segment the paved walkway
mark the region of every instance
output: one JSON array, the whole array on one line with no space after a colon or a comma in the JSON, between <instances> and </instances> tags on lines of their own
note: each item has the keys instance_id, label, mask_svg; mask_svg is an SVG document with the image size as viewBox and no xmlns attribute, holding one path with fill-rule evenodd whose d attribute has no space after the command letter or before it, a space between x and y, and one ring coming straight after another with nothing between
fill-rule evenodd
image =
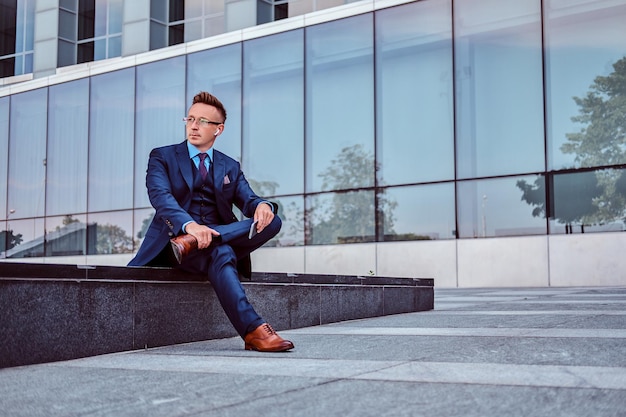
<instances>
[{"instance_id":1,"label":"paved walkway","mask_svg":"<svg viewBox=\"0 0 626 417\"><path fill-rule=\"evenodd\" d=\"M484 417L533 416L626 416L626 288L543 288L539 289L456 289L436 290L434 311L367 319L281 332L295 343L297 349L288 353L271 354L244 351L241 339L234 338L114 354L76 360L0 370L0 416L110 416L324 416L479 416Z\"/></svg>"}]
</instances>

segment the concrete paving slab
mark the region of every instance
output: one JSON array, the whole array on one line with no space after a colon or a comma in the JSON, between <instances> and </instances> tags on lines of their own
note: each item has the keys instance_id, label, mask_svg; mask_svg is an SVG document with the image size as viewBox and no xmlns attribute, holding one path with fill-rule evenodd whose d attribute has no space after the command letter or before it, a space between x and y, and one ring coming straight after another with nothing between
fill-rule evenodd
<instances>
[{"instance_id":1,"label":"concrete paving slab","mask_svg":"<svg viewBox=\"0 0 626 417\"><path fill-rule=\"evenodd\" d=\"M110 416L292 416L461 416L465 417L540 416L624 416L626 408L626 314L626 289L618 288L509 289L436 290L434 311L404 314L343 322L280 332L297 346L292 352L275 354L245 351L240 338L227 338L98 356L69 361L0 369L0 413L3 417ZM439 295L445 294L444 310L439 308Z\"/></svg>"}]
</instances>

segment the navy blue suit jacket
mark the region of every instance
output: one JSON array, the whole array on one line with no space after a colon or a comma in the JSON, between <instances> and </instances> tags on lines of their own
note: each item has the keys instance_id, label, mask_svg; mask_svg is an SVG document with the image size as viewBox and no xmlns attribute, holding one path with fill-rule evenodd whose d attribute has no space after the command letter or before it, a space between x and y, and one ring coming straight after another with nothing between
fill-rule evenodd
<instances>
[{"instance_id":1,"label":"navy blue suit jacket","mask_svg":"<svg viewBox=\"0 0 626 417\"><path fill-rule=\"evenodd\" d=\"M169 243L169 239L182 233L182 226L186 223L194 220L187 211L191 204L194 175L186 141L181 143L153 149L150 154L146 178L149 200L156 211L153 219L147 231L143 242L135 257L130 261L129 266L144 266L156 257ZM228 224L238 221L232 210L233 205L239 208L245 217L252 218L257 205L265 200L256 195L249 185L241 169L239 162L214 149L213 154L213 177L217 207L222 224ZM222 236L223 240L227 242L227 236Z\"/></svg>"}]
</instances>

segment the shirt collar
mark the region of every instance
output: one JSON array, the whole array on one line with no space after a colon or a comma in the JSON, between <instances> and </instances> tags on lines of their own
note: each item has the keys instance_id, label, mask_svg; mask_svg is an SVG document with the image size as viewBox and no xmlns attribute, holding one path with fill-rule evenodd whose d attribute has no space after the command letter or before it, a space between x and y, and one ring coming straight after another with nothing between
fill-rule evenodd
<instances>
[{"instance_id":1,"label":"shirt collar","mask_svg":"<svg viewBox=\"0 0 626 417\"><path fill-rule=\"evenodd\" d=\"M200 151L193 145L188 141L187 140L187 145L190 159L192 159L198 155L198 154L202 152ZM211 161L213 161L213 148L211 147L210 149L206 151Z\"/></svg>"}]
</instances>

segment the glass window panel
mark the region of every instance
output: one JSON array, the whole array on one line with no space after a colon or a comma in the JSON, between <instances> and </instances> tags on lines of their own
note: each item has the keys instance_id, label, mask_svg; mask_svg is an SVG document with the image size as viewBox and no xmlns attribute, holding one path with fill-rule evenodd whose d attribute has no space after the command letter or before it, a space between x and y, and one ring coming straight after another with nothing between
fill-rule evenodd
<instances>
[{"instance_id":1,"label":"glass window panel","mask_svg":"<svg viewBox=\"0 0 626 417\"><path fill-rule=\"evenodd\" d=\"M77 0L60 0L59 2L59 6L66 9L74 11L76 11L77 7Z\"/></svg>"},{"instance_id":2,"label":"glass window panel","mask_svg":"<svg viewBox=\"0 0 626 417\"><path fill-rule=\"evenodd\" d=\"M242 94L241 90L242 64L242 47L240 43L230 45L188 55L187 68L187 109L189 108L194 95L201 91L206 91L216 96L224 105L227 111L227 119L224 132L219 136L215 144L215 148L225 153L236 160L241 160L241 120Z\"/></svg>"},{"instance_id":3,"label":"glass window panel","mask_svg":"<svg viewBox=\"0 0 626 417\"><path fill-rule=\"evenodd\" d=\"M46 224L46 235L45 256L68 256L85 255L86 251L87 227L85 215L67 215L60 217L47 217L45 222Z\"/></svg>"},{"instance_id":4,"label":"glass window panel","mask_svg":"<svg viewBox=\"0 0 626 417\"><path fill-rule=\"evenodd\" d=\"M94 29L94 37L106 36L107 24L107 8L108 10L107 1L109 0L96 0L95 8Z\"/></svg>"},{"instance_id":5,"label":"glass window panel","mask_svg":"<svg viewBox=\"0 0 626 417\"><path fill-rule=\"evenodd\" d=\"M354 243L371 242L375 241L375 203L374 192L369 190L335 193L327 193L310 196L306 198L307 218L307 244L314 245L321 244Z\"/></svg>"},{"instance_id":6,"label":"glass window panel","mask_svg":"<svg viewBox=\"0 0 626 417\"><path fill-rule=\"evenodd\" d=\"M121 56L121 51L122 47L121 42L121 36L116 36L112 37L108 37L108 51L107 56L108 58L117 57Z\"/></svg>"},{"instance_id":7,"label":"glass window panel","mask_svg":"<svg viewBox=\"0 0 626 417\"><path fill-rule=\"evenodd\" d=\"M203 19L196 19L191 21L186 21L184 27L184 42L188 42L199 39L203 37L202 29Z\"/></svg>"},{"instance_id":8,"label":"glass window panel","mask_svg":"<svg viewBox=\"0 0 626 417\"><path fill-rule=\"evenodd\" d=\"M79 0L78 17L78 40L89 39L94 38L95 16L96 0Z\"/></svg>"},{"instance_id":9,"label":"glass window panel","mask_svg":"<svg viewBox=\"0 0 626 417\"><path fill-rule=\"evenodd\" d=\"M614 169L572 173L553 175L550 190L550 201L552 205L552 210L550 218L550 233L561 234L592 232L621 231L625 230L624 220L626 216L626 170Z\"/></svg>"},{"instance_id":10,"label":"glass window panel","mask_svg":"<svg viewBox=\"0 0 626 417\"><path fill-rule=\"evenodd\" d=\"M65 66L72 65L76 63L76 51L77 47L75 43L59 40L58 45L58 63L59 67Z\"/></svg>"},{"instance_id":11,"label":"glass window panel","mask_svg":"<svg viewBox=\"0 0 626 417\"><path fill-rule=\"evenodd\" d=\"M123 70L91 77L90 112L88 197L88 212L118 209L131 208L133 203L133 154L135 110L134 105L134 68Z\"/></svg>"},{"instance_id":12,"label":"glass window panel","mask_svg":"<svg viewBox=\"0 0 626 417\"><path fill-rule=\"evenodd\" d=\"M203 0L184 0L184 8L185 18L190 19L196 17L202 16L203 12Z\"/></svg>"},{"instance_id":13,"label":"glass window panel","mask_svg":"<svg viewBox=\"0 0 626 417\"><path fill-rule=\"evenodd\" d=\"M122 32L123 16L123 0L108 0L109 7L108 26L108 34L116 34Z\"/></svg>"},{"instance_id":14,"label":"glass window panel","mask_svg":"<svg viewBox=\"0 0 626 417\"><path fill-rule=\"evenodd\" d=\"M7 223L7 228L9 232L8 237L8 245L5 254L6 258L21 258L44 257L44 218L31 219L15 220L9 220Z\"/></svg>"},{"instance_id":15,"label":"glass window panel","mask_svg":"<svg viewBox=\"0 0 626 417\"><path fill-rule=\"evenodd\" d=\"M161 0L150 0L150 13L151 19L154 19L160 22L167 22L168 20L167 13L168 15L168 2ZM141 6L138 2L135 7L135 4L132 8ZM130 3L133 4L135 3Z\"/></svg>"},{"instance_id":16,"label":"glass window panel","mask_svg":"<svg viewBox=\"0 0 626 417\"><path fill-rule=\"evenodd\" d=\"M24 51L32 51L34 48L34 33L35 9L36 9L34 1L30 1L25 3L26 9L25 8L24 29Z\"/></svg>"},{"instance_id":17,"label":"glass window panel","mask_svg":"<svg viewBox=\"0 0 626 417\"><path fill-rule=\"evenodd\" d=\"M167 46L167 26L153 21L150 21L150 50L158 49Z\"/></svg>"},{"instance_id":18,"label":"glass window panel","mask_svg":"<svg viewBox=\"0 0 626 417\"><path fill-rule=\"evenodd\" d=\"M148 228L153 218L155 213L155 209L149 208L151 209L144 209L134 210L134 231L133 235L134 241L134 247L133 252L136 252L139 248L145 237Z\"/></svg>"},{"instance_id":19,"label":"glass window panel","mask_svg":"<svg viewBox=\"0 0 626 417\"><path fill-rule=\"evenodd\" d=\"M334 190L343 188L366 187L374 185L374 107L373 64L373 15L371 13L306 28L306 107L307 111L306 124L306 191ZM339 168L345 163L352 164L352 169L349 175ZM360 159L352 161L345 159L353 156ZM358 148L358 155L353 151Z\"/></svg>"},{"instance_id":20,"label":"glass window panel","mask_svg":"<svg viewBox=\"0 0 626 417\"><path fill-rule=\"evenodd\" d=\"M456 0L454 4L455 21L457 170L458 178L465 178L542 171L545 167L541 29L540 0L520 1L483 2L474 0Z\"/></svg>"},{"instance_id":21,"label":"glass window panel","mask_svg":"<svg viewBox=\"0 0 626 417\"><path fill-rule=\"evenodd\" d=\"M122 211L120 212L92 213L88 214L87 254L91 255L96 254L119 254L132 253L136 245L133 238L133 211Z\"/></svg>"},{"instance_id":22,"label":"glass window panel","mask_svg":"<svg viewBox=\"0 0 626 417\"><path fill-rule=\"evenodd\" d=\"M24 55L24 73L32 73L33 71L33 53L29 53Z\"/></svg>"},{"instance_id":23,"label":"glass window panel","mask_svg":"<svg viewBox=\"0 0 626 417\"><path fill-rule=\"evenodd\" d=\"M272 183L274 190L270 195L300 193L304 192L304 129L303 30L298 30L244 42L244 107L243 111L244 167L247 177L262 183ZM289 122L277 126L278 108L281 119ZM268 147L268 135L272 145Z\"/></svg>"},{"instance_id":24,"label":"glass window panel","mask_svg":"<svg viewBox=\"0 0 626 417\"><path fill-rule=\"evenodd\" d=\"M89 42L82 43L77 45L77 59L76 63L90 62L94 61L94 42L93 41Z\"/></svg>"},{"instance_id":25,"label":"glass window panel","mask_svg":"<svg viewBox=\"0 0 626 417\"><path fill-rule=\"evenodd\" d=\"M9 232L7 228L7 222L5 221L0 221L0 259L2 259L6 258L7 243L9 242Z\"/></svg>"},{"instance_id":26,"label":"glass window panel","mask_svg":"<svg viewBox=\"0 0 626 417\"><path fill-rule=\"evenodd\" d=\"M76 14L60 9L59 12L59 37L61 37L71 41L76 41L76 33L77 19Z\"/></svg>"},{"instance_id":27,"label":"glass window panel","mask_svg":"<svg viewBox=\"0 0 626 417\"><path fill-rule=\"evenodd\" d=\"M0 100L0 149L2 150L0 153L0 219L4 220L7 216L6 205L7 207L7 191L8 169L9 123L9 97L2 97ZM2 242L0 239L0 245Z\"/></svg>"},{"instance_id":28,"label":"glass window panel","mask_svg":"<svg viewBox=\"0 0 626 417\"><path fill-rule=\"evenodd\" d=\"M397 184L454 179L454 138L452 66L451 13L450 1L422 1L377 12L376 24L377 70L377 132L379 169L379 184Z\"/></svg>"},{"instance_id":29,"label":"glass window panel","mask_svg":"<svg viewBox=\"0 0 626 417\"><path fill-rule=\"evenodd\" d=\"M186 115L185 102L185 57L178 57L148 64L137 67L136 106L135 165L135 192L134 207L150 207L145 184L148 158L151 150L156 147L172 144L179 143L185 139L185 128L182 119Z\"/></svg>"},{"instance_id":30,"label":"glass window panel","mask_svg":"<svg viewBox=\"0 0 626 417\"><path fill-rule=\"evenodd\" d=\"M626 71L626 1L608 2L581 0L574 2L550 0L545 2L546 12L546 71L549 169L555 170L576 167L590 167L626 163L626 151L624 147L624 123L615 123L615 118L626 113L624 94Z\"/></svg>"},{"instance_id":31,"label":"glass window panel","mask_svg":"<svg viewBox=\"0 0 626 417\"><path fill-rule=\"evenodd\" d=\"M282 221L282 228L278 235L266 244L266 246L276 246L280 247L291 246L300 246L304 245L304 198L301 196L295 196L293 197L283 197L271 200L279 204L278 214Z\"/></svg>"},{"instance_id":32,"label":"glass window panel","mask_svg":"<svg viewBox=\"0 0 626 417\"><path fill-rule=\"evenodd\" d=\"M23 218L43 216L45 211L46 147L47 89L39 89L11 96L10 117L10 123L8 187L8 208L15 211L11 218Z\"/></svg>"},{"instance_id":33,"label":"glass window panel","mask_svg":"<svg viewBox=\"0 0 626 417\"><path fill-rule=\"evenodd\" d=\"M87 176L88 146L89 100L89 79L82 79L73 82L51 86L49 90L47 175L46 194L46 215L59 215L73 213L85 213L87 208Z\"/></svg>"},{"instance_id":34,"label":"glass window panel","mask_svg":"<svg viewBox=\"0 0 626 417\"><path fill-rule=\"evenodd\" d=\"M458 220L459 238L473 238L546 234L545 205L545 192L540 191L544 188L544 176L529 175L529 176L458 182L457 187Z\"/></svg>"},{"instance_id":35,"label":"glass window panel","mask_svg":"<svg viewBox=\"0 0 626 417\"><path fill-rule=\"evenodd\" d=\"M173 25L169 26L168 31L168 46L176 45L184 42L184 24L179 24L177 25Z\"/></svg>"},{"instance_id":36,"label":"glass window panel","mask_svg":"<svg viewBox=\"0 0 626 417\"><path fill-rule=\"evenodd\" d=\"M95 41L94 42L94 60L99 60L106 59L107 57L107 40L108 39L104 38L103 39L99 39Z\"/></svg>"},{"instance_id":37,"label":"glass window panel","mask_svg":"<svg viewBox=\"0 0 626 417\"><path fill-rule=\"evenodd\" d=\"M383 224L384 241L413 240L427 240L454 239L456 226L455 221L455 192L454 183L442 183L417 186L387 188L379 197L378 202L380 215L384 215Z\"/></svg>"},{"instance_id":38,"label":"glass window panel","mask_svg":"<svg viewBox=\"0 0 626 417\"><path fill-rule=\"evenodd\" d=\"M195 2L198 3L198 0L169 0L169 22L180 21L184 20L185 16L185 3L191 3Z\"/></svg>"},{"instance_id":39,"label":"glass window panel","mask_svg":"<svg viewBox=\"0 0 626 417\"><path fill-rule=\"evenodd\" d=\"M224 7L225 1L223 0L204 0L204 14L206 15L218 13L223 13L224 11Z\"/></svg>"},{"instance_id":40,"label":"glass window panel","mask_svg":"<svg viewBox=\"0 0 626 417\"><path fill-rule=\"evenodd\" d=\"M224 33L226 32L224 18L224 14L216 16L206 19L205 18L204 25L204 32L203 37L208 37Z\"/></svg>"}]
</instances>

